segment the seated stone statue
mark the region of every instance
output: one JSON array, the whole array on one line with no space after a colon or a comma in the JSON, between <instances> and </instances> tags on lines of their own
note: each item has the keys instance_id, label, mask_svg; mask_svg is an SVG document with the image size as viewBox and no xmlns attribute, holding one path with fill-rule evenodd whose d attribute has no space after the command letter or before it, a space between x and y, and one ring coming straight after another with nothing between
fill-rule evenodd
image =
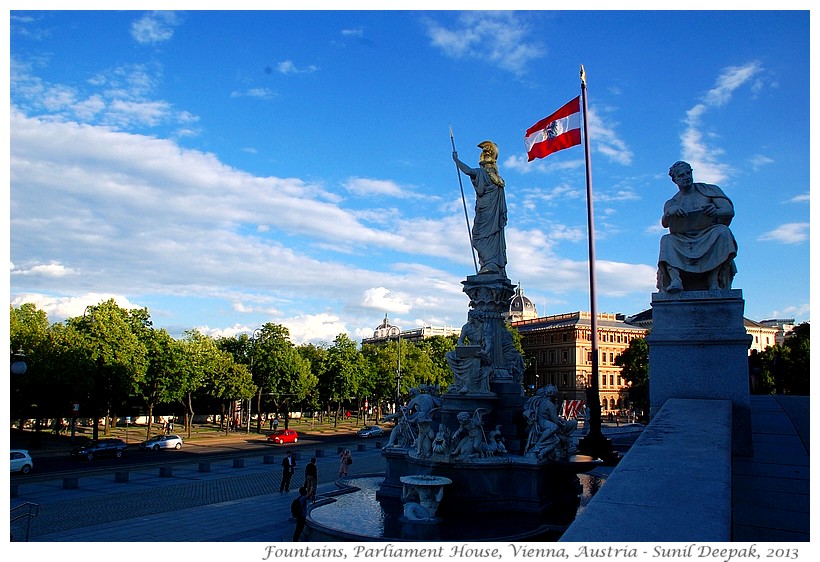
<instances>
[{"instance_id":1,"label":"seated stone statue","mask_svg":"<svg viewBox=\"0 0 820 562\"><path fill-rule=\"evenodd\" d=\"M729 226L734 215L733 204L720 188L714 185L702 183L693 183L691 166L687 162L678 161L670 168L669 175L678 186L679 192L665 204L662 225L671 231L661 238L658 262L657 288L662 292L674 293L684 290L729 290L736 271L734 260L737 253L737 244Z\"/></svg>"},{"instance_id":2,"label":"seated stone statue","mask_svg":"<svg viewBox=\"0 0 820 562\"><path fill-rule=\"evenodd\" d=\"M490 353L492 342L489 324L485 323L476 311L469 311L468 316L468 321L462 328L455 350L446 353L445 357L455 377L454 383L450 385L448 392L463 394L490 394L489 383L493 368L491 362Z\"/></svg>"},{"instance_id":3,"label":"seated stone statue","mask_svg":"<svg viewBox=\"0 0 820 562\"><path fill-rule=\"evenodd\" d=\"M559 459L568 457L572 447L570 436L577 427L577 420L564 420L559 416L557 400L558 394L557 388L552 384L539 389L534 396L529 399L525 405L524 414L529 426L527 443L525 449L525 454L542 458Z\"/></svg>"}]
</instances>

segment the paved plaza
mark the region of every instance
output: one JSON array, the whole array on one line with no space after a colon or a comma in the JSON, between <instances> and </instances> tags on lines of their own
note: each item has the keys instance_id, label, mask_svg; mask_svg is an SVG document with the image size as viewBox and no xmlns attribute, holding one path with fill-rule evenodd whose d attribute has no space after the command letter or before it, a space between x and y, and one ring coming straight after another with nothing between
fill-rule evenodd
<instances>
[{"instance_id":1,"label":"paved plaza","mask_svg":"<svg viewBox=\"0 0 820 562\"><path fill-rule=\"evenodd\" d=\"M284 447L266 455L247 457L238 463L230 459L211 462L206 472L196 462L173 466L172 475L161 476L157 467L129 471L127 481L117 481L115 471L79 478L77 489L64 489L62 478L19 484L17 497L11 497L11 508L27 503L38 504L38 511L26 532L24 519L11 523L15 541L24 541L27 532L29 542L251 542L266 543L290 541L294 525L290 518L289 506L303 481L304 467L317 450L300 445L300 462L289 493L279 493ZM809 541L809 399L805 397L752 397L752 421L755 456L733 459L733 538L741 542L782 541L798 542ZM382 472L386 468L376 441L352 440L342 446L352 449L355 461L350 467L350 476ZM335 490L339 464L336 448L329 448L316 458L319 474L319 495ZM629 428L605 427L615 443L619 433Z\"/></svg>"}]
</instances>

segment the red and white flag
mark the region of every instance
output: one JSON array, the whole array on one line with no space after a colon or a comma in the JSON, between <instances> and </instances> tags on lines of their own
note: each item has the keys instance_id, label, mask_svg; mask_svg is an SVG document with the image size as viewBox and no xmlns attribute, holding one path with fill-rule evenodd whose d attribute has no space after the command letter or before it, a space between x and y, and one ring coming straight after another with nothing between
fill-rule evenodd
<instances>
[{"instance_id":1,"label":"red and white flag","mask_svg":"<svg viewBox=\"0 0 820 562\"><path fill-rule=\"evenodd\" d=\"M552 153L581 143L580 96L575 98L554 113L538 122L527 130L525 134L525 144L527 149L528 161L545 157Z\"/></svg>"},{"instance_id":2,"label":"red and white flag","mask_svg":"<svg viewBox=\"0 0 820 562\"><path fill-rule=\"evenodd\" d=\"M565 400L562 405L562 409L563 417L567 419L578 416L579 412L583 410L584 404L584 400Z\"/></svg>"}]
</instances>

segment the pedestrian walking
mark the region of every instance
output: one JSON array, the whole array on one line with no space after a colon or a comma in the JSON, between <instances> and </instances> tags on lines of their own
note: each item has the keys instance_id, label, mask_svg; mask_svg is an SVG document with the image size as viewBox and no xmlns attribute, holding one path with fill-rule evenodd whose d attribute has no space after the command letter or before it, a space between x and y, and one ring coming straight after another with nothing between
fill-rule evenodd
<instances>
[{"instance_id":1,"label":"pedestrian walking","mask_svg":"<svg viewBox=\"0 0 820 562\"><path fill-rule=\"evenodd\" d=\"M286 456L283 459L282 464L283 470L282 481L280 485L280 493L285 492L289 492L290 483L296 468L296 461L293 459L291 451L288 451Z\"/></svg>"},{"instance_id":2,"label":"pedestrian walking","mask_svg":"<svg viewBox=\"0 0 820 562\"><path fill-rule=\"evenodd\" d=\"M308 505L307 500L307 491L305 487L300 487L299 492L299 497L294 500L291 510L296 519L296 524L292 540L294 542L298 542L304 529L306 522L307 509Z\"/></svg>"},{"instance_id":3,"label":"pedestrian walking","mask_svg":"<svg viewBox=\"0 0 820 562\"><path fill-rule=\"evenodd\" d=\"M316 495L318 480L318 472L316 463L316 459L314 456L306 466L305 471L305 480L304 484L307 491L307 496L309 500L315 502L316 500Z\"/></svg>"},{"instance_id":4,"label":"pedestrian walking","mask_svg":"<svg viewBox=\"0 0 820 562\"><path fill-rule=\"evenodd\" d=\"M273 429L274 431L278 429L279 422L278 415L276 415L273 420Z\"/></svg>"},{"instance_id":5,"label":"pedestrian walking","mask_svg":"<svg viewBox=\"0 0 820 562\"><path fill-rule=\"evenodd\" d=\"M339 476L343 477L348 475L348 468L351 463L352 465L352 456L349 450L350 449L346 449L339 454L340 459Z\"/></svg>"}]
</instances>

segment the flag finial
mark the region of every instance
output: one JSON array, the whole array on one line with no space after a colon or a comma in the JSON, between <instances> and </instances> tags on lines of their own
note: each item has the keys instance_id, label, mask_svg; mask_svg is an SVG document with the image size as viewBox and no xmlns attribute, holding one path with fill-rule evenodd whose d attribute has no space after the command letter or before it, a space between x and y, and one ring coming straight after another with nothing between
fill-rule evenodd
<instances>
[{"instance_id":1,"label":"flag finial","mask_svg":"<svg viewBox=\"0 0 820 562\"><path fill-rule=\"evenodd\" d=\"M581 65L580 68L580 79L583 84L586 85L586 79L585 70L583 65Z\"/></svg>"}]
</instances>

